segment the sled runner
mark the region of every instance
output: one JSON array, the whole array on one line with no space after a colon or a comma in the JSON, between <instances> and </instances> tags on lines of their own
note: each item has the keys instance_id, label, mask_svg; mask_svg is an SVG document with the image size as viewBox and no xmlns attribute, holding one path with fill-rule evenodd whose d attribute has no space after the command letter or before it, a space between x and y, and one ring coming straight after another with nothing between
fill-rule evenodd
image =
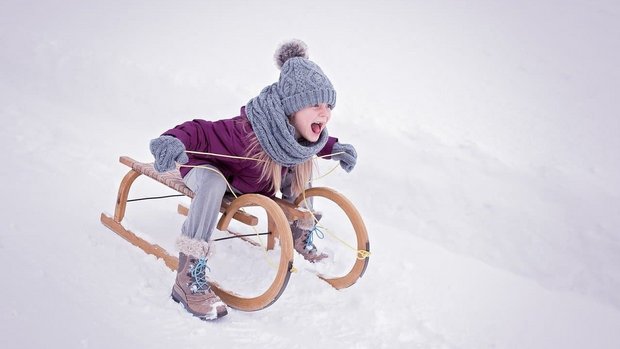
<instances>
[{"instance_id":1,"label":"sled runner","mask_svg":"<svg viewBox=\"0 0 620 349\"><path fill-rule=\"evenodd\" d=\"M271 266L276 270L272 280L268 280L266 288L257 292L243 292L221 284L216 280L209 280L213 291L228 305L234 308L246 311L260 310L274 303L284 291L293 270L294 251L291 231L289 223L299 219L312 218L312 214L303 207L304 201L312 199L316 208L317 201L325 202L325 207L332 207L332 211L339 211L341 220L345 222L343 230L349 231L348 237L334 234L334 241L352 250L344 253L332 251L339 256L340 264L317 275L338 290L352 285L363 275L368 263L370 249L366 228L358 211L346 197L331 188L317 187L308 189L292 203L278 198L271 198L258 194L244 194L236 198L228 194L223 198L220 210L222 214L217 226L218 230L231 233L230 237L215 239L215 241L236 238L251 242L247 246L270 251L277 261ZM102 212L100 221L110 229L145 252L162 259L169 268L176 272L178 259L163 248L138 236L123 226L127 203L141 199L128 200L131 186L139 176L145 175L175 190L185 196L193 198L194 194L183 182L177 170L159 174L150 163L143 163L126 156L120 156L120 162L132 169L123 178L119 188L113 217ZM242 234L229 229L233 219L244 226L251 227L257 233L251 234ZM256 215L245 212L257 207L264 209L264 214ZM187 215L188 208L180 204L177 209L178 213ZM260 235L266 235L266 246L262 245ZM267 231L258 233L257 226ZM354 258L340 258L350 254Z\"/></svg>"}]
</instances>

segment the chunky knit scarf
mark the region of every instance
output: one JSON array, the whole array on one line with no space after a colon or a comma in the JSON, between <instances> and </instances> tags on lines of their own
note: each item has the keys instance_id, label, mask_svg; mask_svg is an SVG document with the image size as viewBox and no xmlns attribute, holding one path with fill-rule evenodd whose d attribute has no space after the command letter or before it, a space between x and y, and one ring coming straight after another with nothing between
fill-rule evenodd
<instances>
[{"instance_id":1,"label":"chunky knit scarf","mask_svg":"<svg viewBox=\"0 0 620 349\"><path fill-rule=\"evenodd\" d=\"M310 142L304 139L298 141L295 137L295 129L289 122L284 110L277 91L277 82L264 88L258 96L250 100L246 106L246 113L249 120L260 144L267 154L277 163L285 167L290 167L304 162L316 154L324 147L328 140L328 133L325 128L316 142Z\"/></svg>"}]
</instances>

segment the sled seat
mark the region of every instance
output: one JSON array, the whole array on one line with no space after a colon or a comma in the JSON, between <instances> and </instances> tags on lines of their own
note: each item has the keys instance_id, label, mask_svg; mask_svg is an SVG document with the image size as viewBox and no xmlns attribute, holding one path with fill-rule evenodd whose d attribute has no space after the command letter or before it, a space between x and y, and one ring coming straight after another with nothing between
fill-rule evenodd
<instances>
[{"instance_id":1,"label":"sled seat","mask_svg":"<svg viewBox=\"0 0 620 349\"><path fill-rule=\"evenodd\" d=\"M191 198L195 197L194 194L183 182L179 171L177 170L161 173L156 171L152 163L145 163L139 162L127 156L121 156L119 161L139 173L147 176Z\"/></svg>"}]
</instances>

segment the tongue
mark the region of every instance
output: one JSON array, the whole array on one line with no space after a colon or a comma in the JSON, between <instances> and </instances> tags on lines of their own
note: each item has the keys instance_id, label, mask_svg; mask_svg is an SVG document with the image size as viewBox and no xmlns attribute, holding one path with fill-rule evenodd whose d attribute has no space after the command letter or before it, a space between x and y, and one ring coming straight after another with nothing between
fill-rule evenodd
<instances>
[{"instance_id":1,"label":"tongue","mask_svg":"<svg viewBox=\"0 0 620 349\"><path fill-rule=\"evenodd\" d=\"M321 130L321 128L319 124L313 123L311 126L313 132L315 133L319 133Z\"/></svg>"}]
</instances>

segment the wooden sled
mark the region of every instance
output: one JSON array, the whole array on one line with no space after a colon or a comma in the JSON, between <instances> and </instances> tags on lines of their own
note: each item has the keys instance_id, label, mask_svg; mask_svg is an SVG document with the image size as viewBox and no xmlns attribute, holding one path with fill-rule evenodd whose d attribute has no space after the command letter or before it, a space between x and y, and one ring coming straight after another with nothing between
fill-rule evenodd
<instances>
[{"instance_id":1,"label":"wooden sled","mask_svg":"<svg viewBox=\"0 0 620 349\"><path fill-rule=\"evenodd\" d=\"M338 289L349 287L362 276L368 264L370 248L366 228L360 215L351 202L341 194L330 188L318 187L309 189L292 204L279 198L271 198L258 194L245 194L236 198L227 195L223 198L220 210L222 214L217 226L220 231L227 231L232 218L247 225L254 226L258 224L258 218L243 211L244 207L261 206L266 211L268 233L266 249L271 251L278 243L280 252L276 276L268 288L261 295L245 296L224 288L214 281L210 280L211 289L228 305L239 310L253 311L262 309L274 303L284 291L293 268L294 251L289 222L299 219L308 219L311 214L306 210L299 207L305 198L321 197L336 203L347 216L355 232L357 243L358 258L347 273L337 276L319 275L319 277ZM135 180L141 175L145 175L191 198L195 195L182 181L179 171L159 173L154 169L152 164L139 162L127 156L120 156L120 162L132 169L121 180L113 218L102 212L100 221L110 229L145 252L162 259L171 270L176 271L178 264L178 258L168 253L164 248L143 239L124 227L122 223L125 213L130 189ZM187 215L188 208L179 204L177 212Z\"/></svg>"}]
</instances>

